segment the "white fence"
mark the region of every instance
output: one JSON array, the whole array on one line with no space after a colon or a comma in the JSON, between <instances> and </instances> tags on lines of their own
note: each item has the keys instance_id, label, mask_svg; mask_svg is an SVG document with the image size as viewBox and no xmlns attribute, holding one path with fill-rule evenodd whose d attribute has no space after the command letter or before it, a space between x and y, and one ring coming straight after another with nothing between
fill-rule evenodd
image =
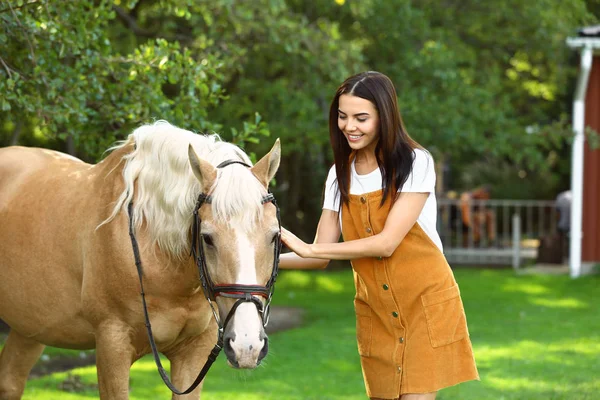
<instances>
[{"instance_id":1,"label":"white fence","mask_svg":"<svg viewBox=\"0 0 600 400\"><path fill-rule=\"evenodd\" d=\"M444 246L444 252L450 264L495 264L512 265L517 269L525 260L535 260L538 255L539 240L546 235L556 232L558 216L554 201L520 200L471 200L468 206L461 208L461 201L457 199L438 199L438 230ZM463 218L463 209L466 215L472 218Z\"/></svg>"}]
</instances>

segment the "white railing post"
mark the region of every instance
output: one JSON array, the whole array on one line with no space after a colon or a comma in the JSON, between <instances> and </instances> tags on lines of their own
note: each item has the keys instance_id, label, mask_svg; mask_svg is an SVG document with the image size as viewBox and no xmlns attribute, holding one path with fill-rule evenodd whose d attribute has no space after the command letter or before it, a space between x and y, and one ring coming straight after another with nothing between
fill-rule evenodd
<instances>
[{"instance_id":1,"label":"white railing post","mask_svg":"<svg viewBox=\"0 0 600 400\"><path fill-rule=\"evenodd\" d=\"M485 225L476 225L481 231L481 237L479 242L475 242L474 238L473 225L469 227L463 226L461 203L458 199L443 199L438 200L439 212L439 231L444 247L444 253L451 264L461 264L486 263L500 265L514 265L517 269L521 267L524 260L537 260L539 255L539 240L546 235L553 232L556 226L556 202L548 200L479 200L474 204L474 208L485 208L490 210L492 215L490 222L486 219L485 224L490 223L495 225L487 230ZM495 243L489 239L488 233L495 234ZM524 237L529 240L523 242Z\"/></svg>"},{"instance_id":2,"label":"white railing post","mask_svg":"<svg viewBox=\"0 0 600 400\"><path fill-rule=\"evenodd\" d=\"M513 252L512 263L513 269L517 270L520 266L520 246L521 222L519 214L515 213L512 218L512 228L513 226L512 232Z\"/></svg>"}]
</instances>

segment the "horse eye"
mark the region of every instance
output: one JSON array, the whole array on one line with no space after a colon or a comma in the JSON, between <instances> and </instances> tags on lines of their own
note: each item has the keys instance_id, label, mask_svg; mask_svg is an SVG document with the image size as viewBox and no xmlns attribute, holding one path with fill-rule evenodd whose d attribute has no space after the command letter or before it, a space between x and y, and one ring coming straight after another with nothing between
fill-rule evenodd
<instances>
[{"instance_id":1,"label":"horse eye","mask_svg":"<svg viewBox=\"0 0 600 400\"><path fill-rule=\"evenodd\" d=\"M213 238L212 237L210 234L202 234L202 237L205 243L209 246L214 246Z\"/></svg>"}]
</instances>

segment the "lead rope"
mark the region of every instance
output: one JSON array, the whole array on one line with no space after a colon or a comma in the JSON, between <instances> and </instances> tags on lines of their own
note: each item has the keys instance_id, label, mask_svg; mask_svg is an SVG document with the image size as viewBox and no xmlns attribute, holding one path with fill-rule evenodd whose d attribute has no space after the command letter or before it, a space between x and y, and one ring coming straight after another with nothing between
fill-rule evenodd
<instances>
[{"instance_id":1,"label":"lead rope","mask_svg":"<svg viewBox=\"0 0 600 400\"><path fill-rule=\"evenodd\" d=\"M217 358L223 346L223 334L224 328L219 327L217 343L212 350L204 366L195 380L189 388L184 391L179 391L171 382L166 371L163 367L158 352L152 332L145 296L142 277L143 273L141 260L139 252L139 247L134 232L133 220L132 216L133 202L131 201L128 206L129 222L129 234L132 244L135 259L135 263L139 279L146 327L149 340L156 366L161 377L166 386L174 393L178 395L183 395L188 394L197 388L204 378L212 365ZM233 312L241 302L237 302L232 309ZM224 325L229 321L228 317ZM230 311L230 316L234 313Z\"/></svg>"}]
</instances>

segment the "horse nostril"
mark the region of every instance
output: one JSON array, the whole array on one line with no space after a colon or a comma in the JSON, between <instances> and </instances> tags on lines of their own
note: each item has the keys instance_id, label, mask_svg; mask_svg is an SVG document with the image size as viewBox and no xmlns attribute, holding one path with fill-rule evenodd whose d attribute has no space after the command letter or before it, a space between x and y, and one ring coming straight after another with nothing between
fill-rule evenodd
<instances>
[{"instance_id":1,"label":"horse nostril","mask_svg":"<svg viewBox=\"0 0 600 400\"><path fill-rule=\"evenodd\" d=\"M223 349L227 358L234 367L237 367L237 364L235 352L233 348L232 343L235 339L235 334L227 334L224 338L224 345Z\"/></svg>"},{"instance_id":2,"label":"horse nostril","mask_svg":"<svg viewBox=\"0 0 600 400\"><path fill-rule=\"evenodd\" d=\"M258 358L257 362L259 365L261 361L267 356L268 352L268 337L265 336L264 339L264 343L263 347L260 352Z\"/></svg>"},{"instance_id":3,"label":"horse nostril","mask_svg":"<svg viewBox=\"0 0 600 400\"><path fill-rule=\"evenodd\" d=\"M230 338L226 338L224 341L224 350L226 353L233 352L232 339Z\"/></svg>"}]
</instances>

